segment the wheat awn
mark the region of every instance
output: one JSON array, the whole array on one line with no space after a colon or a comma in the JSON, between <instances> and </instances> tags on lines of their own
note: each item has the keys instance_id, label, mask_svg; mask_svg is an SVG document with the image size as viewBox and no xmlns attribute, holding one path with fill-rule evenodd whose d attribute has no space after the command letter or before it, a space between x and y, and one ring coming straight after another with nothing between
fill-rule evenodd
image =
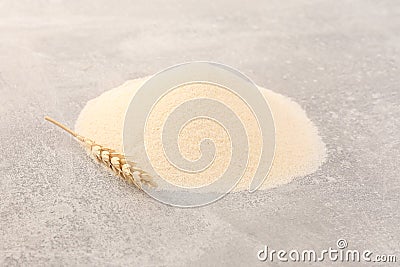
<instances>
[{"instance_id":1,"label":"wheat awn","mask_svg":"<svg viewBox=\"0 0 400 267\"><path fill-rule=\"evenodd\" d=\"M100 145L96 143L92 140L82 136L78 135L78 134L59 122L47 116L44 119L54 124L67 132L73 136L77 140L83 144L88 150L92 156L96 158L98 161L118 175L126 181L133 184L140 189L142 189L142 185L146 185L150 186L155 187L157 186L150 175L139 167L138 168L136 163L127 160L124 154L117 152L114 150Z\"/></svg>"}]
</instances>

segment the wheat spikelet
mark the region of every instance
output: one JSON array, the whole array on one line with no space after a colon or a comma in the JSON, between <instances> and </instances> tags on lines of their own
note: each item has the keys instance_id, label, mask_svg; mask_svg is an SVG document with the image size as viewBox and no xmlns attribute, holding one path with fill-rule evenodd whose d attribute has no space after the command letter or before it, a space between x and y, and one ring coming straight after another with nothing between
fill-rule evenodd
<instances>
[{"instance_id":1,"label":"wheat spikelet","mask_svg":"<svg viewBox=\"0 0 400 267\"><path fill-rule=\"evenodd\" d=\"M51 118L46 116L45 119L50 122L61 128L70 134L74 137L80 142L90 151L91 155L108 168L112 170L126 181L133 184L140 189L142 189L142 185L146 185L154 187L157 186L150 175L143 170L136 166L136 163L127 160L124 154L117 152L114 150L100 145L89 139L79 135L64 125L57 121Z\"/></svg>"}]
</instances>

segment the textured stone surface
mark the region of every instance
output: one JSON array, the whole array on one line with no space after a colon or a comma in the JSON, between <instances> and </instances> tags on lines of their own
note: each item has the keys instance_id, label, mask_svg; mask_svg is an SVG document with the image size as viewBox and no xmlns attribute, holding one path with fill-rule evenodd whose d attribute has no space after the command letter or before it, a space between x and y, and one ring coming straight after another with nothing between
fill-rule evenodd
<instances>
[{"instance_id":1,"label":"textured stone surface","mask_svg":"<svg viewBox=\"0 0 400 267\"><path fill-rule=\"evenodd\" d=\"M257 263L256 253L265 244L274 249L323 249L334 247L337 238L346 238L351 249L369 249L378 254L400 254L399 207L400 98L399 94L400 8L398 1L254 1L250 3L217 0L207 5L189 1L148 2L118 1L42 1L35 4L28 1L0 1L0 150L0 265L76 265L206 265L253 265ZM282 187L268 191L234 193L210 206L194 209L171 208L155 201L107 173L99 166L88 159L84 151L68 136L45 122L43 116L48 114L72 126L86 101L127 80L152 74L168 66L191 60L213 60L236 67L259 84L291 97L305 108L309 116L317 125L329 150L329 160L317 173Z\"/></svg>"}]
</instances>

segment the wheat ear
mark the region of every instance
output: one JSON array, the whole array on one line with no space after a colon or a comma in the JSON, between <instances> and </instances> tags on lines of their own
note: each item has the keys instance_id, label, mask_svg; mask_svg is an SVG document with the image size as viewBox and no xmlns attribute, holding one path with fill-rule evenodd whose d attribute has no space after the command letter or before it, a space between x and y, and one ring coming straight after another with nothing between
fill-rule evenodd
<instances>
[{"instance_id":1,"label":"wheat ear","mask_svg":"<svg viewBox=\"0 0 400 267\"><path fill-rule=\"evenodd\" d=\"M97 160L108 168L114 171L118 175L128 182L133 184L142 190L142 185L148 185L153 187L157 186L150 175L143 170L137 167L135 163L127 160L124 154L117 152L114 150L100 145L89 139L79 135L78 134L59 122L51 118L46 116L44 119L54 124L67 132L84 145Z\"/></svg>"}]
</instances>

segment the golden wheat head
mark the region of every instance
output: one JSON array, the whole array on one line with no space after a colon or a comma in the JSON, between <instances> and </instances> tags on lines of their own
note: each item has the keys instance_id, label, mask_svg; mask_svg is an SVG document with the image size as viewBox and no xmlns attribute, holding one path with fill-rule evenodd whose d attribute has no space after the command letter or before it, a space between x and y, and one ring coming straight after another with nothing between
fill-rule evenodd
<instances>
[{"instance_id":1,"label":"golden wheat head","mask_svg":"<svg viewBox=\"0 0 400 267\"><path fill-rule=\"evenodd\" d=\"M136 166L136 163L127 160L124 154L115 151L115 150L102 146L87 138L79 135L64 125L57 121L51 118L46 116L45 119L50 122L61 128L73 136L73 137L84 145L93 157L97 159L98 161L121 177L126 181L133 184L140 189L142 189L142 185L146 185L150 186L155 187L157 186L150 175L143 170Z\"/></svg>"}]
</instances>

